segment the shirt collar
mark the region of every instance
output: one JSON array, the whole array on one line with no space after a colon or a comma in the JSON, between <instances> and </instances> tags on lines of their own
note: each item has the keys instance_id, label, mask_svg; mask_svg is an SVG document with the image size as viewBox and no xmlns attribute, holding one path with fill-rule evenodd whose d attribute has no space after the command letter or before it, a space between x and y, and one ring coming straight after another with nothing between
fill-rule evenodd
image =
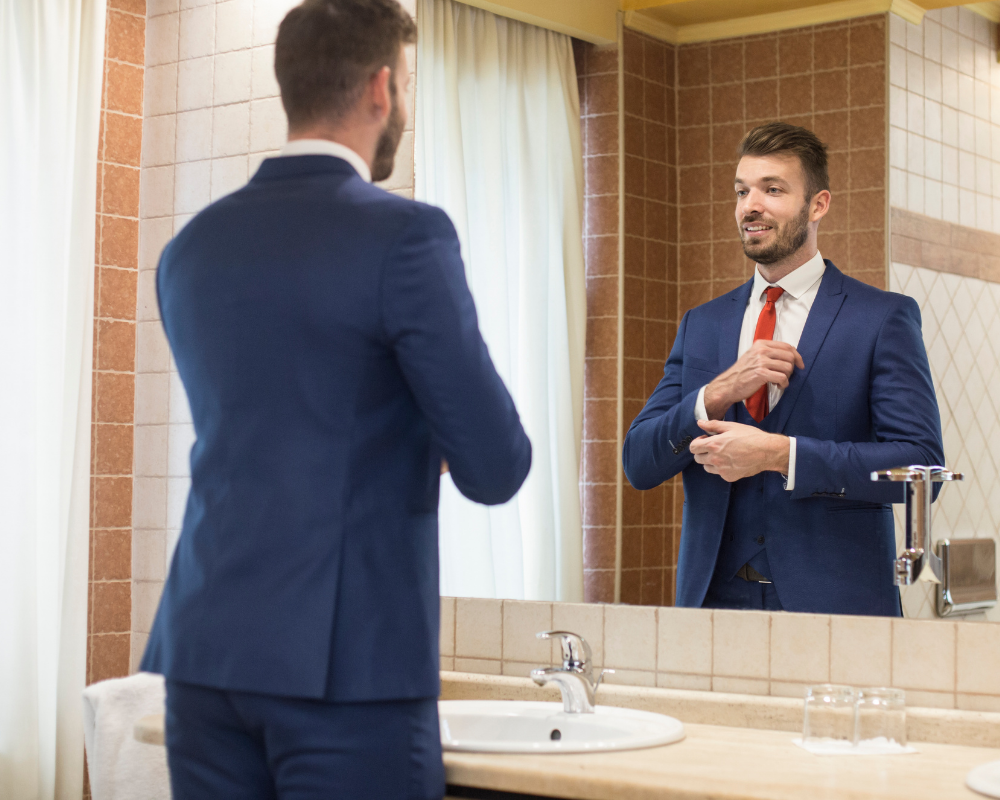
<instances>
[{"instance_id":1,"label":"shirt collar","mask_svg":"<svg viewBox=\"0 0 1000 800\"><path fill-rule=\"evenodd\" d=\"M342 144L327 139L297 139L287 143L280 152L279 156L326 155L340 158L346 161L356 170L360 177L368 183L372 182L370 169L366 162L352 149Z\"/></svg>"},{"instance_id":2,"label":"shirt collar","mask_svg":"<svg viewBox=\"0 0 1000 800\"><path fill-rule=\"evenodd\" d=\"M781 287L787 293L797 300L822 278L825 271L825 263L819 250L813 257L774 284L769 284L760 272L759 267L755 268L753 290L753 297L759 297L768 286L776 285Z\"/></svg>"}]
</instances>

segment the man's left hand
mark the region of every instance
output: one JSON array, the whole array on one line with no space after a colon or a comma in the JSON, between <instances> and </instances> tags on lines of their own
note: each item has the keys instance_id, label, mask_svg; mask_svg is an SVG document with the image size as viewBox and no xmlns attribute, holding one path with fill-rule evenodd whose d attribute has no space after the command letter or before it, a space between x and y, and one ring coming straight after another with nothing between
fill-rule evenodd
<instances>
[{"instance_id":1,"label":"man's left hand","mask_svg":"<svg viewBox=\"0 0 1000 800\"><path fill-rule=\"evenodd\" d=\"M752 426L726 421L707 420L697 422L708 435L695 438L690 445L690 450L698 464L702 464L707 472L720 475L728 483L766 471L788 472L789 441L786 436L768 433Z\"/></svg>"}]
</instances>

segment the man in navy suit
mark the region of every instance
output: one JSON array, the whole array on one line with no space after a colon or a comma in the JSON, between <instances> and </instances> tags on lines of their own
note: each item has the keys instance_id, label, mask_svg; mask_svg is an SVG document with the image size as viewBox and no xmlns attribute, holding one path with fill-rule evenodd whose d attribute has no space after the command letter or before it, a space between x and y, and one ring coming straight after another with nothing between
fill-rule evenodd
<instances>
[{"instance_id":1,"label":"man in navy suit","mask_svg":"<svg viewBox=\"0 0 1000 800\"><path fill-rule=\"evenodd\" d=\"M879 290L844 275L817 251L817 229L831 202L825 146L807 129L771 122L748 132L740 146L736 179L736 218L745 254L757 264L752 281L684 314L661 381L625 436L623 469L634 488L649 490L682 471L685 499L677 575L676 603L681 606L900 616L899 593L893 582L894 529L890 503L903 501L901 485L871 482L871 471L910 464L943 465L940 419L921 333L918 305L911 298Z\"/></svg>"},{"instance_id":2,"label":"man in navy suit","mask_svg":"<svg viewBox=\"0 0 1000 800\"><path fill-rule=\"evenodd\" d=\"M484 504L504 503L518 491L530 468L531 446L481 336L453 225L441 210L392 195L370 184L388 177L406 120L404 45L415 40L415 24L395 0L308 0L285 16L276 39L275 68L289 122L289 143L280 156L265 161L246 187L204 209L164 248L157 278L162 319L191 407L197 439L191 453L191 488L181 534L141 668L167 677L166 739L174 800L237 798L428 800L445 792L436 704L439 692L438 483L445 462L462 494Z\"/></svg>"}]
</instances>

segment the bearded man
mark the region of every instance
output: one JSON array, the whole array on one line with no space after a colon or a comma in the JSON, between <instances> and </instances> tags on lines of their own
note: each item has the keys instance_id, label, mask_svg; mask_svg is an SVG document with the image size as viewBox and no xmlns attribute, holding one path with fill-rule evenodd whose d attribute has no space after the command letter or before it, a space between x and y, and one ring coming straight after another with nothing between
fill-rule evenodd
<instances>
[{"instance_id":1,"label":"bearded man","mask_svg":"<svg viewBox=\"0 0 1000 800\"><path fill-rule=\"evenodd\" d=\"M446 461L462 494L484 504L504 503L518 490L530 467L531 446L481 337L455 231L444 212L370 185L389 176L403 129L408 72L403 47L417 36L414 22L395 0L307 0L284 17L275 42L275 69L289 125L289 141L279 157L266 160L247 186L203 210L166 246L156 279L164 326L189 400L197 439L191 454L191 488L182 530L141 668L166 677L166 744L174 800L264 799L438 800L445 789L437 711L439 686L438 479Z\"/></svg>"},{"instance_id":2,"label":"bearded man","mask_svg":"<svg viewBox=\"0 0 1000 800\"><path fill-rule=\"evenodd\" d=\"M628 480L638 489L649 489L682 472L685 496L675 598L680 606L897 616L902 612L893 578L894 528L890 503L903 501L901 485L871 482L871 471L911 464L944 464L940 419L922 336L919 309L914 299L877 289L846 276L817 251L817 230L831 203L825 147L811 131L776 121L751 130L740 143L735 181L735 216L746 256L757 263L753 278L742 286L684 314L661 381L624 438L623 463Z\"/></svg>"}]
</instances>

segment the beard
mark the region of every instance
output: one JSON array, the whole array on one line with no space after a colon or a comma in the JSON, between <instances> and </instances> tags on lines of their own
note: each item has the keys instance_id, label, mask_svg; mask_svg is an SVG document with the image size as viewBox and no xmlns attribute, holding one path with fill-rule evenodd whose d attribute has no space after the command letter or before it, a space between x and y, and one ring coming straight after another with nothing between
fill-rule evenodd
<instances>
[{"instance_id":1,"label":"beard","mask_svg":"<svg viewBox=\"0 0 1000 800\"><path fill-rule=\"evenodd\" d=\"M395 156L404 130L405 123L399 106L398 93L393 82L392 103L390 113L384 128L377 142L371 170L373 183L388 179L393 172Z\"/></svg>"},{"instance_id":2,"label":"beard","mask_svg":"<svg viewBox=\"0 0 1000 800\"><path fill-rule=\"evenodd\" d=\"M744 217L739 226L740 237L746 257L762 265L769 265L782 260L798 250L806 242L809 232L809 211L810 205L807 201L803 206L799 215L789 222L779 226L770 220L766 220L760 215L754 214ZM775 233L774 239L769 245L757 244L747 238L743 229L743 225L757 223L771 226Z\"/></svg>"}]
</instances>

